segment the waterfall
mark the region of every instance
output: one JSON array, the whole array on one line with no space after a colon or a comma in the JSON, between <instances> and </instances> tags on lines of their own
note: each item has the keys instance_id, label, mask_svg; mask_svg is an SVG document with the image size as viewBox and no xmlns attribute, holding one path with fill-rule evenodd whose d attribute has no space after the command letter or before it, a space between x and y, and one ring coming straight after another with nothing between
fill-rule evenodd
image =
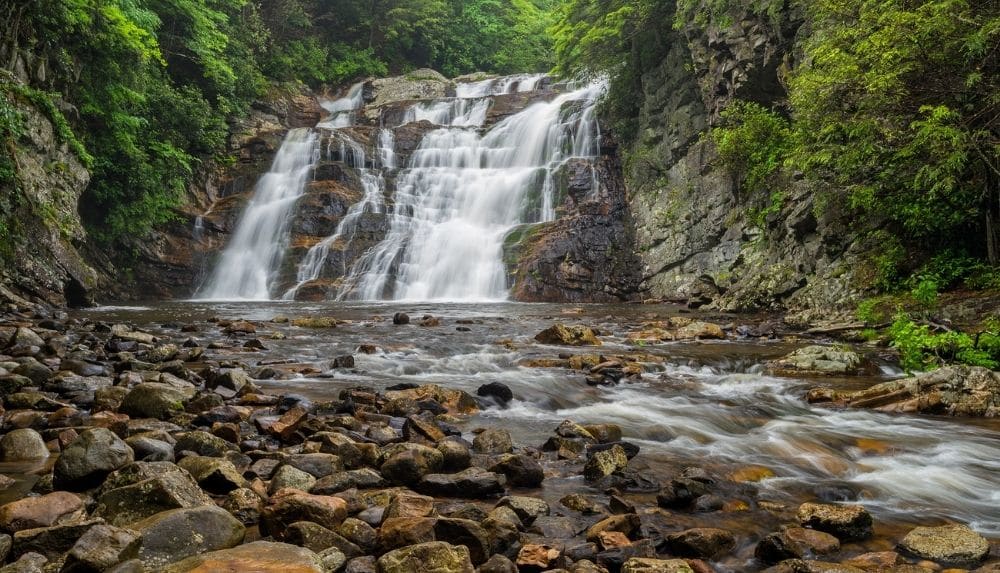
<instances>
[{"instance_id":1,"label":"waterfall","mask_svg":"<svg viewBox=\"0 0 1000 573\"><path fill-rule=\"evenodd\" d=\"M550 221L555 217L553 175L569 157L594 158L598 153L598 131L593 109L604 85L594 84L559 95L550 101L535 104L503 120L484 134L464 127L468 115L442 112L438 119L456 122L426 134L407 165L398 175L387 238L363 255L353 266L342 287L339 298L421 300L499 300L507 297L506 271L502 258L503 241L511 229L522 223ZM508 91L521 84L537 85L538 80L526 77L516 80L478 82L459 93L475 97L498 90Z\"/></svg>"},{"instance_id":2,"label":"waterfall","mask_svg":"<svg viewBox=\"0 0 1000 573\"><path fill-rule=\"evenodd\" d=\"M519 75L458 84L454 97L412 103L401 116L403 124L426 121L438 127L421 127L422 138L405 163L397 158L395 125L357 127L358 111L364 104L362 83L352 86L344 98L321 104L330 114L315 130L291 130L280 148L269 173L261 178L217 267L199 294L209 299L270 299L289 240L290 221L319 155L353 169L364 195L349 207L332 234L315 243L297 264L295 285L279 296L292 300L303 285L321 278L339 279L337 299L462 300L503 300L507 294L507 272L502 256L505 237L518 225L554 221L559 197L559 171L571 158L594 159L599 153L599 131L594 111L604 85L565 86L562 94L549 89L546 75ZM493 100L506 94L536 92L541 100L485 129ZM367 214L383 217L385 233L379 243L354 244ZM373 241L371 232L364 233L364 241ZM330 257L333 248L344 256Z\"/></svg>"},{"instance_id":3,"label":"waterfall","mask_svg":"<svg viewBox=\"0 0 1000 573\"><path fill-rule=\"evenodd\" d=\"M286 248L288 226L296 201L303 192L317 157L316 135L310 129L300 128L290 130L278 151L269 172L261 177L230 241L200 295L210 299L231 299L270 300L270 283L280 264Z\"/></svg>"}]
</instances>

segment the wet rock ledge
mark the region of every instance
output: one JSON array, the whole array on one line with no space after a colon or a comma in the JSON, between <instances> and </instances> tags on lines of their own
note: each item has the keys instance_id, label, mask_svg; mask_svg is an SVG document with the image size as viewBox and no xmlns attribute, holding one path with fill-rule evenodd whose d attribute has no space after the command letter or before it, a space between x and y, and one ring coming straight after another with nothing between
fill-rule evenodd
<instances>
[{"instance_id":1,"label":"wet rock ledge","mask_svg":"<svg viewBox=\"0 0 1000 573\"><path fill-rule=\"evenodd\" d=\"M297 395L265 395L237 362L209 359L206 349L237 343L250 350L261 345L253 322L218 322L201 333L217 341L206 343L190 338L193 325L172 325L163 338L123 325L70 319L56 311L6 315L0 323L0 390L3 400L0 454L6 474L0 480L0 573L112 571L116 573L213 571L395 573L485 573L542 571L652 573L758 570L781 572L939 571L945 567L978 568L990 555L990 543L964 525L916 528L881 552L867 552L855 542L872 538L875 522L863 506L806 503L796 508L757 500L751 472L720 477L698 467L678 468L667 475L652 475L642 462L639 447L623 439L621 429L611 424L582 425L566 420L541 445L515 445L506 429L493 428L464 433L457 424L484 405L501 405L513 399L509 387L496 383L481 386L476 396L443 387L401 385L381 391L362 387L344 389L337 400L319 404ZM712 516L721 511L750 512L768 528L764 535L716 528ZM539 497L546 480L572 483L574 491L551 504ZM543 337L550 343L590 341L593 334L557 328ZM734 552L752 547L753 557L733 563ZM353 358L334 358L334 367L352 367ZM998 571L995 563L978 570ZM715 331L698 323L703 334Z\"/></svg>"}]
</instances>

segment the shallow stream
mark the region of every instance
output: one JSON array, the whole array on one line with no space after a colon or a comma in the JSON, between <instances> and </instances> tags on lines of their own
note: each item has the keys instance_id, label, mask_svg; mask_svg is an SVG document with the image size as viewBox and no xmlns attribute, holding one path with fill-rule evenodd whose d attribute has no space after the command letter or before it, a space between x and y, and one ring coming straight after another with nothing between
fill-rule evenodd
<instances>
[{"instance_id":1,"label":"shallow stream","mask_svg":"<svg viewBox=\"0 0 1000 573\"><path fill-rule=\"evenodd\" d=\"M274 393L299 393L315 400L335 399L343 388L360 385L382 388L403 382L438 384L471 392L487 382L502 382L511 388L516 399L507 409L489 408L462 423L464 431L483 426L501 426L512 432L516 444L539 447L561 421L620 424L626 439L642 447L633 464L651 479L669 479L687 465L697 465L721 476L740 471L767 476L758 482L755 498L793 507L803 501L858 501L874 513L880 539L898 539L910 525L961 521L995 540L1000 534L1000 422L893 415L869 411L825 409L808 405L801 397L813 386L863 387L901 373L883 364L880 376L833 379L778 378L764 374L762 363L813 341L729 341L668 343L635 347L624 336L644 322L682 312L670 306L600 305L393 303L211 303L194 301L161 303L142 307L106 307L79 312L91 320L128 321L141 328L178 338L177 324L198 324L207 343L222 336L208 318L268 321L276 317L329 317L350 322L331 329L308 329L264 321L257 334L269 349L250 353L235 341L231 349L213 350L251 365L285 359L315 367L315 371L289 380L260 381L260 386ZM588 387L581 371L519 366L524 359L557 357L561 353L588 353L595 349L546 346L534 342L533 335L556 322L585 324L602 332L602 353L642 352L664 359L647 365L642 381L609 387ZM757 512L723 511L691 520L746 531L750 540L774 529L781 521L763 522ZM540 494L553 502L566 492L584 489L582 477L555 469ZM442 320L439 327L393 326L391 316L400 310L409 314L415 324L426 313ZM330 370L333 357L353 353L357 364L354 370ZM872 541L857 550L890 550L885 541ZM362 343L379 347L375 355L355 352ZM715 322L741 324L739 317L715 317ZM286 335L284 340L269 340L271 330ZM747 559L752 546L748 541L739 557Z\"/></svg>"}]
</instances>

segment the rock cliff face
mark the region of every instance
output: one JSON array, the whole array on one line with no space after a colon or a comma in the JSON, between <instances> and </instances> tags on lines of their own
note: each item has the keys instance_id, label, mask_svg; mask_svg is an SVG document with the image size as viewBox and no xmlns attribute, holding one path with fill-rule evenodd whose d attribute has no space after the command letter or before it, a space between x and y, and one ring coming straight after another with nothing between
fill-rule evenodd
<instances>
[{"instance_id":1,"label":"rock cliff face","mask_svg":"<svg viewBox=\"0 0 1000 573\"><path fill-rule=\"evenodd\" d=\"M13 147L13 178L0 186L0 299L20 303L25 300L60 305L85 306L92 302L94 292L100 284L100 276L86 261L81 252L86 240L77 209L79 199L90 179L90 174L66 144L58 140L51 121L39 110L13 95L0 93L0 97L7 97L20 116L23 134Z\"/></svg>"},{"instance_id":2,"label":"rock cliff face","mask_svg":"<svg viewBox=\"0 0 1000 573\"><path fill-rule=\"evenodd\" d=\"M761 3L754 12L733 10L725 25L691 25L666 40L671 49L658 68L643 76L644 99L637 142L627 151L630 159L626 177L635 225L638 253L642 261L645 295L728 310L787 309L836 309L848 305L859 295L855 273L859 270L859 240L847 231L840 213L816 207L813 194L802 183L792 182L780 212L769 217L763 230L748 219L749 203L738 195L731 175L721 166L712 144L702 136L718 119L720 111L733 99L753 101L769 106L782 103L786 95L783 85L784 74L794 65L794 46L802 21L797 13L779 0Z\"/></svg>"}]
</instances>

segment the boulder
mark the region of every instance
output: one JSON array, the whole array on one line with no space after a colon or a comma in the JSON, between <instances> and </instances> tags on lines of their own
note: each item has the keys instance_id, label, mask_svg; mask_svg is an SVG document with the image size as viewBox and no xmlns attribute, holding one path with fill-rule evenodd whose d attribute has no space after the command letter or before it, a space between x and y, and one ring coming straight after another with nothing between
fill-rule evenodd
<instances>
[{"instance_id":1,"label":"boulder","mask_svg":"<svg viewBox=\"0 0 1000 573\"><path fill-rule=\"evenodd\" d=\"M79 538L67 555L63 573L85 573L95 571L105 571L136 554L141 540L135 532L105 524L99 524L92 527Z\"/></svg>"},{"instance_id":2,"label":"boulder","mask_svg":"<svg viewBox=\"0 0 1000 573\"><path fill-rule=\"evenodd\" d=\"M206 387L212 390L223 397L229 398L238 395L251 381L249 376L243 369L237 368L222 368L208 377L206 381Z\"/></svg>"},{"instance_id":3,"label":"boulder","mask_svg":"<svg viewBox=\"0 0 1000 573\"><path fill-rule=\"evenodd\" d=\"M140 538L138 557L149 569L160 570L167 564L197 554L233 547L244 541L245 527L226 511L214 505L202 507L177 509L161 512L129 526Z\"/></svg>"},{"instance_id":4,"label":"boulder","mask_svg":"<svg viewBox=\"0 0 1000 573\"><path fill-rule=\"evenodd\" d=\"M415 485L426 475L440 470L443 465L443 455L438 450L422 445L412 444L406 449L392 455L383 463L380 469L384 478L394 483L409 485Z\"/></svg>"},{"instance_id":5,"label":"boulder","mask_svg":"<svg viewBox=\"0 0 1000 573\"><path fill-rule=\"evenodd\" d=\"M35 430L27 428L10 431L0 439L0 457L4 461L22 461L47 458L50 454L40 434Z\"/></svg>"},{"instance_id":6,"label":"boulder","mask_svg":"<svg viewBox=\"0 0 1000 573\"><path fill-rule=\"evenodd\" d=\"M322 495L330 495L353 488L362 489L367 489L384 487L388 484L378 472L370 468L364 468L335 473L317 480L310 489L310 493Z\"/></svg>"},{"instance_id":7,"label":"boulder","mask_svg":"<svg viewBox=\"0 0 1000 573\"><path fill-rule=\"evenodd\" d=\"M464 546L454 546L444 542L435 541L409 546L391 551L381 556L378 560L378 573L413 573L417 571L424 573L475 573L468 548Z\"/></svg>"},{"instance_id":8,"label":"boulder","mask_svg":"<svg viewBox=\"0 0 1000 573\"><path fill-rule=\"evenodd\" d=\"M833 553L840 549L840 541L832 534L810 529L790 527L777 532L769 534L760 540L755 548L754 554L757 559L766 564L774 564L787 559L798 559Z\"/></svg>"},{"instance_id":9,"label":"boulder","mask_svg":"<svg viewBox=\"0 0 1000 573\"><path fill-rule=\"evenodd\" d=\"M31 552L39 553L52 560L61 559L64 554L69 551L81 536L85 534L88 530L101 523L101 520L74 520L67 523L61 523L48 527L24 529L14 533L12 552L15 556Z\"/></svg>"},{"instance_id":10,"label":"boulder","mask_svg":"<svg viewBox=\"0 0 1000 573\"><path fill-rule=\"evenodd\" d=\"M473 448L477 453L486 454L506 454L513 452L513 442L510 434L507 430L499 429L486 429L476 435L473 441Z\"/></svg>"},{"instance_id":11,"label":"boulder","mask_svg":"<svg viewBox=\"0 0 1000 573\"><path fill-rule=\"evenodd\" d=\"M491 398L495 400L501 405L505 405L513 400L513 393L507 385L499 382L491 382L478 387L476 392L478 396Z\"/></svg>"},{"instance_id":12,"label":"boulder","mask_svg":"<svg viewBox=\"0 0 1000 573\"><path fill-rule=\"evenodd\" d=\"M221 457L225 456L227 452L236 451L237 447L224 439L203 431L192 431L186 433L179 438L174 446L174 450L179 453L184 452L189 452L200 456L215 457Z\"/></svg>"},{"instance_id":13,"label":"boulder","mask_svg":"<svg viewBox=\"0 0 1000 573\"><path fill-rule=\"evenodd\" d=\"M424 476L417 486L418 490L429 495L449 497L474 498L483 498L501 495L505 492L504 484L506 480L503 475L478 468L472 467L453 474L429 474Z\"/></svg>"},{"instance_id":14,"label":"boulder","mask_svg":"<svg viewBox=\"0 0 1000 573\"><path fill-rule=\"evenodd\" d=\"M309 474L290 465L281 465L273 476L267 490L272 494L284 488L291 488L303 491L309 491L316 483L316 478Z\"/></svg>"},{"instance_id":15,"label":"boulder","mask_svg":"<svg viewBox=\"0 0 1000 573\"><path fill-rule=\"evenodd\" d=\"M0 530L11 533L25 529L48 527L58 524L80 519L85 515L83 503L77 495L68 492L60 491L37 497L28 497L7 504L0 507Z\"/></svg>"},{"instance_id":16,"label":"boulder","mask_svg":"<svg viewBox=\"0 0 1000 573\"><path fill-rule=\"evenodd\" d=\"M533 488L540 487L544 479L544 472L540 463L534 458L524 454L509 454L501 456L499 460L489 468L491 472L502 474L506 477L507 484L513 487Z\"/></svg>"},{"instance_id":17,"label":"boulder","mask_svg":"<svg viewBox=\"0 0 1000 573\"><path fill-rule=\"evenodd\" d=\"M137 385L126 395L119 409L123 413L135 418L153 418L161 420L166 420L176 415L184 412L184 403L193 398L195 394L194 388L178 388L171 385L155 382L146 382Z\"/></svg>"},{"instance_id":18,"label":"boulder","mask_svg":"<svg viewBox=\"0 0 1000 573\"><path fill-rule=\"evenodd\" d=\"M245 525L249 525L256 524L259 520L262 501L262 497L251 489L247 488L240 488L229 492L222 504L221 507L232 514L236 518Z\"/></svg>"},{"instance_id":19,"label":"boulder","mask_svg":"<svg viewBox=\"0 0 1000 573\"><path fill-rule=\"evenodd\" d=\"M861 506L857 505L841 505L810 503L804 503L798 508L797 517L803 526L808 527L831 534L842 540L852 540L865 539L871 536L873 532L873 519L870 513Z\"/></svg>"},{"instance_id":20,"label":"boulder","mask_svg":"<svg viewBox=\"0 0 1000 573\"><path fill-rule=\"evenodd\" d=\"M392 497L383 514L384 519L388 519L396 517L426 517L431 515L434 511L434 499L428 496L420 495L405 490L399 492Z\"/></svg>"},{"instance_id":21,"label":"boulder","mask_svg":"<svg viewBox=\"0 0 1000 573\"><path fill-rule=\"evenodd\" d=\"M725 339L725 334L721 327L717 324L699 321L695 321L678 329L674 335L676 340Z\"/></svg>"},{"instance_id":22,"label":"boulder","mask_svg":"<svg viewBox=\"0 0 1000 573\"><path fill-rule=\"evenodd\" d=\"M519 520L526 526L530 526L538 517L545 515L549 515L551 510L547 502L537 498L521 496L508 496L501 499L496 506L498 508L508 508L514 512Z\"/></svg>"},{"instance_id":23,"label":"boulder","mask_svg":"<svg viewBox=\"0 0 1000 573\"><path fill-rule=\"evenodd\" d=\"M301 521L310 521L332 530L341 524L347 516L347 502L339 497L308 494L303 491L292 489L284 489L273 494L261 510L261 527L262 531L280 540L286 528L293 523Z\"/></svg>"},{"instance_id":24,"label":"boulder","mask_svg":"<svg viewBox=\"0 0 1000 573\"><path fill-rule=\"evenodd\" d=\"M110 473L133 462L133 451L124 441L108 429L102 428L92 428L82 432L75 440L66 447L55 465L53 478L56 487L73 491L80 491L101 482Z\"/></svg>"},{"instance_id":25,"label":"boulder","mask_svg":"<svg viewBox=\"0 0 1000 573\"><path fill-rule=\"evenodd\" d=\"M137 462L108 476L97 498L97 504L93 512L94 516L103 518L113 525L124 526L171 509L194 508L212 504L212 500L201 489L188 472L169 462Z\"/></svg>"},{"instance_id":26,"label":"boulder","mask_svg":"<svg viewBox=\"0 0 1000 573\"><path fill-rule=\"evenodd\" d=\"M800 375L804 374L823 375L843 375L857 372L862 362L861 355L851 350L828 346L810 345L796 350L782 358L769 363L768 367L777 374Z\"/></svg>"},{"instance_id":27,"label":"boulder","mask_svg":"<svg viewBox=\"0 0 1000 573\"><path fill-rule=\"evenodd\" d=\"M694 528L667 535L665 539L671 553L677 556L704 559L712 559L733 549L736 543L735 536L729 531L716 528Z\"/></svg>"},{"instance_id":28,"label":"boulder","mask_svg":"<svg viewBox=\"0 0 1000 573\"><path fill-rule=\"evenodd\" d=\"M986 559L990 550L989 542L983 537L966 526L958 524L936 527L918 527L909 532L900 543L899 547L905 552L920 558L948 564L963 565L971 565Z\"/></svg>"},{"instance_id":29,"label":"boulder","mask_svg":"<svg viewBox=\"0 0 1000 573\"><path fill-rule=\"evenodd\" d=\"M543 344L556 345L581 346L600 346L601 342L596 336L592 329L582 326L567 326L557 323L547 329L542 331L535 336L535 340Z\"/></svg>"},{"instance_id":30,"label":"boulder","mask_svg":"<svg viewBox=\"0 0 1000 573\"><path fill-rule=\"evenodd\" d=\"M628 464L628 458L624 449L620 446L616 444L611 449L594 452L587 461L584 467L583 474L586 480L591 481L596 481L615 472L626 468Z\"/></svg>"},{"instance_id":31,"label":"boulder","mask_svg":"<svg viewBox=\"0 0 1000 573\"><path fill-rule=\"evenodd\" d=\"M202 573L219 572L274 573L323 573L337 569L325 569L322 557L307 549L284 543L265 541L258 541L232 548L214 551L191 557L170 565L163 569L163 573Z\"/></svg>"},{"instance_id":32,"label":"boulder","mask_svg":"<svg viewBox=\"0 0 1000 573\"><path fill-rule=\"evenodd\" d=\"M186 457L179 462L178 466L189 473L196 480L200 487L213 494L225 494L235 489L245 487L246 481L230 460L195 455Z\"/></svg>"}]
</instances>

